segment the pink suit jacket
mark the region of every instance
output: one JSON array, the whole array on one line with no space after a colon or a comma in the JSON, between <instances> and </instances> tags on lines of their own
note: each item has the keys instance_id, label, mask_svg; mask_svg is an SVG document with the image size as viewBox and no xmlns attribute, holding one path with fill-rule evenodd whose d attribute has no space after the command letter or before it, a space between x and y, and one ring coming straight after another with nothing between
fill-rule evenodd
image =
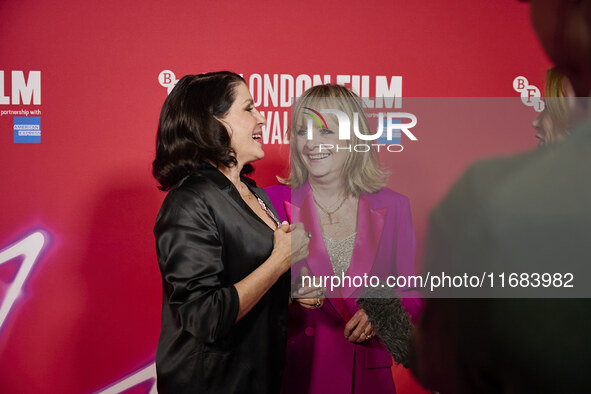
<instances>
[{"instance_id":1,"label":"pink suit jacket","mask_svg":"<svg viewBox=\"0 0 591 394\"><path fill-rule=\"evenodd\" d=\"M360 344L352 344L344 338L344 326L359 308L354 302L362 289L352 287L341 290L339 299L334 297L339 293L329 294L322 308L313 310L303 308L296 303L290 304L286 368L282 393L360 393L395 392L391 371L392 360L386 348L375 338ZM384 278L390 275L415 275L414 260L416 244L408 198L384 187L377 193L361 195L359 199L357 233L353 255L347 276L375 275ZM333 276L334 274L324 243L310 186L307 182L295 191L284 185L268 187L266 191L282 220L291 219L292 223L301 222L312 235L309 248L310 253L307 259L293 266L292 277L297 278L303 264L315 276ZM421 301L417 298L403 298L403 304L414 323L421 309ZM402 297L418 296L410 292Z\"/></svg>"}]
</instances>

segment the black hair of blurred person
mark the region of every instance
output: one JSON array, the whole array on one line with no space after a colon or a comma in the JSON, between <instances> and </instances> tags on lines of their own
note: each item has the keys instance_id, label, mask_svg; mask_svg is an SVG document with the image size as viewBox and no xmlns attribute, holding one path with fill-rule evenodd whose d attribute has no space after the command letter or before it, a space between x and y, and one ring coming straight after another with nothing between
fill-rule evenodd
<instances>
[{"instance_id":1,"label":"black hair of blurred person","mask_svg":"<svg viewBox=\"0 0 591 394\"><path fill-rule=\"evenodd\" d=\"M247 84L240 75L226 71L194 75L187 75L181 78L165 100L161 111L156 140L156 154L153 164L152 175L160 183L159 190L167 191L187 175L198 173L199 166L204 163L210 163L216 166L232 167L237 164L233 149L229 146L231 139L225 126L218 120L226 115L235 100L235 87L241 83ZM243 168L241 174L247 174L253 171L253 167L247 164Z\"/></svg>"}]
</instances>

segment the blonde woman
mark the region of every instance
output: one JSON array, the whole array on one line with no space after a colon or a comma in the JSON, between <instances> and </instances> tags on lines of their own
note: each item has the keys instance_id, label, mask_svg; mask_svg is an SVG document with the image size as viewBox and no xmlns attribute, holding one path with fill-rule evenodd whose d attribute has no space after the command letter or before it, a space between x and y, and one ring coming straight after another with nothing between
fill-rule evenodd
<instances>
[{"instance_id":1,"label":"blonde woman","mask_svg":"<svg viewBox=\"0 0 591 394\"><path fill-rule=\"evenodd\" d=\"M365 275L383 278L389 275L414 275L415 238L408 198L385 187L387 175L381 168L374 151L361 152L349 151L346 146L367 143L356 137L351 129L351 140L339 140L337 117L322 111L330 108L345 112L353 122L354 114L358 113L359 129L367 135L370 129L359 98L346 87L335 85L320 85L305 91L292 110L291 137L291 188L281 185L268 188L267 192L281 218L303 223L306 231L310 234L309 255L302 263L293 267L292 276L295 280L301 272L317 277L361 277ZM286 369L282 393L394 393L395 389L391 371L392 359L385 347L376 337L367 315L355 302L362 289L354 285L342 287L332 292L328 287L325 300L319 293L311 292L290 304ZM405 299L402 304L411 315L416 316L420 306L417 299Z\"/></svg>"}]
</instances>

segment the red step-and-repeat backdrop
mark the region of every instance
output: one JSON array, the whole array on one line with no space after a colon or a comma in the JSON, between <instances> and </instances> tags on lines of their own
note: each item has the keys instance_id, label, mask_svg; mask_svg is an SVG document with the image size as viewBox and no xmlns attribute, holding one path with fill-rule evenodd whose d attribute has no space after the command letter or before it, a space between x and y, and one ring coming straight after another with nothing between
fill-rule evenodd
<instances>
[{"instance_id":1,"label":"red step-and-repeat backdrop","mask_svg":"<svg viewBox=\"0 0 591 394\"><path fill-rule=\"evenodd\" d=\"M290 98L308 85L323 82L342 83L367 96L394 94L406 97L520 97L512 82L521 75L532 85L543 88L544 71L550 66L530 26L527 6L514 1L439 0L250 2L216 1L43 1L21 0L0 2L0 244L0 393L26 393L155 392L153 363L160 325L161 283L156 261L152 227L163 196L151 174L158 115L170 85L182 75L229 69L245 76L257 105L268 121L265 130L265 159L256 165L255 180L262 186L274 184L276 175L286 175L289 167L286 132ZM419 246L417 265L422 257L428 213L469 163L477 159L536 147L531 121L537 113L529 108L520 127L505 127L511 119L492 115L486 132L473 128L458 127L453 115L416 125L416 140L394 157L390 187L410 197ZM403 368L393 368L399 394L423 392Z\"/></svg>"}]
</instances>

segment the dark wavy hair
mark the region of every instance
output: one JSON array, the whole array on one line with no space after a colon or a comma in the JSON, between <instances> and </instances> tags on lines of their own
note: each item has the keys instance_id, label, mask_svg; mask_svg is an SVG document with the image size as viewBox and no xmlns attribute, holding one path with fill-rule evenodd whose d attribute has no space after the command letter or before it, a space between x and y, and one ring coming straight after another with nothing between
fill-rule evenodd
<instances>
[{"instance_id":1,"label":"dark wavy hair","mask_svg":"<svg viewBox=\"0 0 591 394\"><path fill-rule=\"evenodd\" d=\"M199 166L207 162L228 167L237 165L235 153L230 146L230 137L224 125L217 119L225 116L235 99L235 86L246 81L242 77L232 72L223 71L196 75L187 75L180 79L165 101L161 111L156 141L156 154L153 164L152 174L160 184L159 189L164 191L168 190L186 176L198 172ZM246 164L242 170L242 175L253 171L252 166Z\"/></svg>"}]
</instances>

